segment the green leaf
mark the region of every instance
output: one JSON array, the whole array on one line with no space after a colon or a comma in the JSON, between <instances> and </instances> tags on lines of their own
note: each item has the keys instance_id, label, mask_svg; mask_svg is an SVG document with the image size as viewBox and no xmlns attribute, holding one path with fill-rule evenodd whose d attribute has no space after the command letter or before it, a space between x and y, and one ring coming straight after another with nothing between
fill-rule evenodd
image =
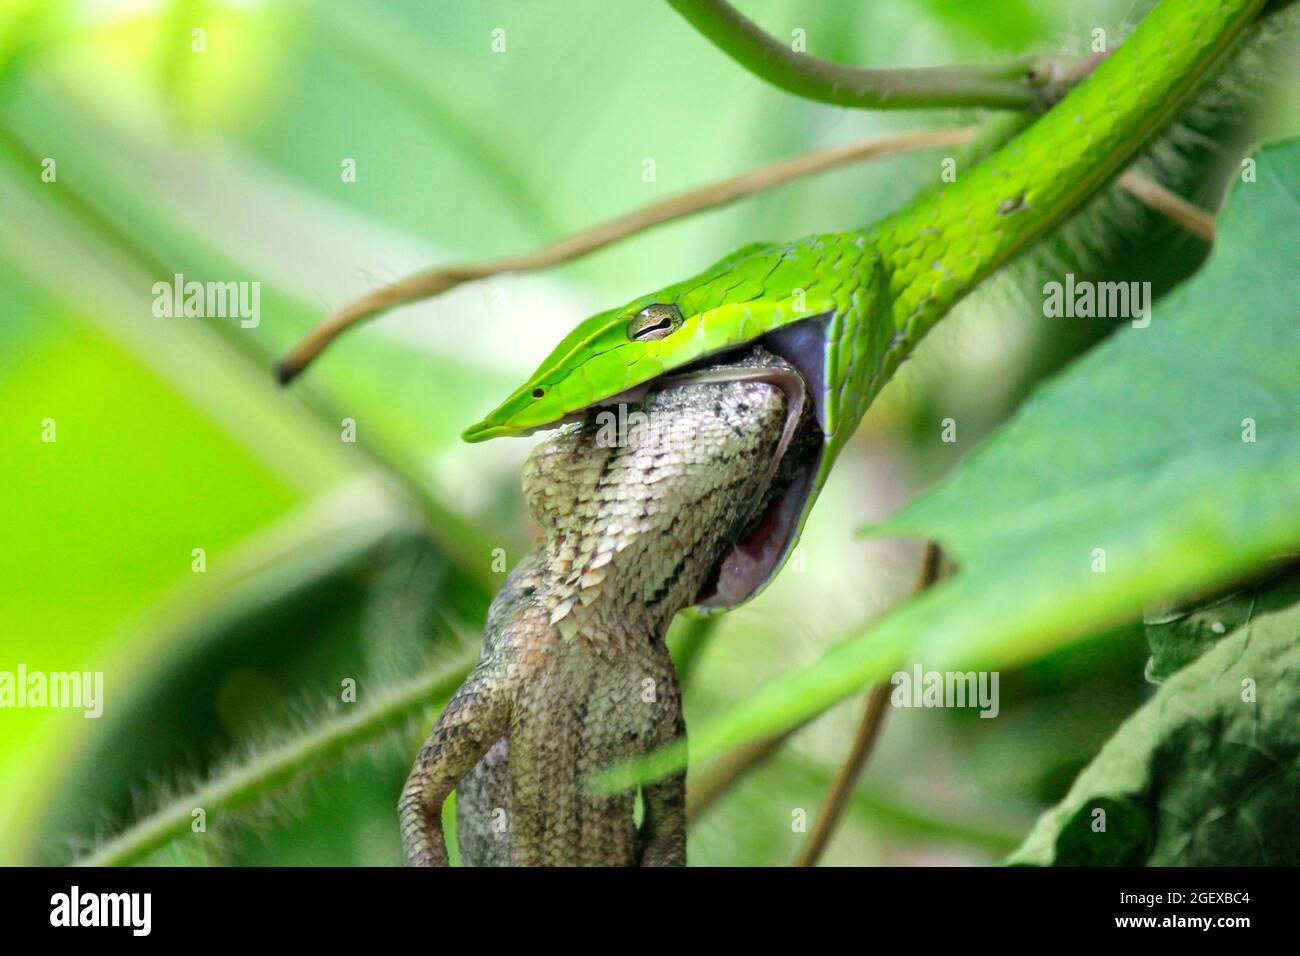
<instances>
[{"instance_id":1,"label":"green leaf","mask_svg":"<svg viewBox=\"0 0 1300 956\"><path fill-rule=\"evenodd\" d=\"M1167 681L1154 698L1120 728L1058 806L1044 814L1010 863L1044 865L1295 865L1300 863L1300 805L1295 796L1300 779L1300 647L1300 573L1294 573L1273 590L1259 596L1254 617Z\"/></svg>"},{"instance_id":2,"label":"green leaf","mask_svg":"<svg viewBox=\"0 0 1300 956\"><path fill-rule=\"evenodd\" d=\"M1249 623L1259 609L1261 596L1276 587L1278 576L1287 574L1295 563L1295 556L1291 556L1278 568L1273 568L1245 583L1239 583L1228 589L1193 596L1185 600L1149 609L1144 617L1145 636L1151 652L1144 676L1157 685L1197 659L1229 633Z\"/></svg>"},{"instance_id":3,"label":"green leaf","mask_svg":"<svg viewBox=\"0 0 1300 956\"><path fill-rule=\"evenodd\" d=\"M1254 611L1257 595L1253 589L1246 589L1188 606L1177 606L1167 610L1162 608L1146 616L1144 623L1151 654L1146 670L1147 679L1156 684L1162 683L1185 666L1193 662L1222 639L1225 634L1249 622Z\"/></svg>"},{"instance_id":4,"label":"green leaf","mask_svg":"<svg viewBox=\"0 0 1300 956\"><path fill-rule=\"evenodd\" d=\"M1300 272L1278 249L1300 247L1300 140L1291 140L1259 151L1255 181L1237 183L1221 218L1219 243L1205 269L1157 309L1148 328L1126 327L1030 397L1015 417L946 482L913 502L873 532L938 539L955 558L960 572L799 672L780 678L691 734L692 761L707 760L738 744L792 725L888 674L909 658L930 670L1007 667L1139 615L1145 605L1232 579L1300 542ZM638 774L660 773L683 759L679 750L639 765Z\"/></svg>"}]
</instances>

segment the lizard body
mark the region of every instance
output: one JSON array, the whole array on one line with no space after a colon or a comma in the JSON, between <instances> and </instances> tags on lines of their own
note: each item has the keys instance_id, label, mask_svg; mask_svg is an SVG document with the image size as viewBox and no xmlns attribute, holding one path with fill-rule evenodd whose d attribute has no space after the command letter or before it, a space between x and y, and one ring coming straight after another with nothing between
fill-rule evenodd
<instances>
[{"instance_id":1,"label":"lizard body","mask_svg":"<svg viewBox=\"0 0 1300 956\"><path fill-rule=\"evenodd\" d=\"M785 362L760 350L727 368L728 381L710 382L711 368L697 373L700 378L652 392L635 411L600 411L537 447L524 466L524 490L544 538L513 570L489 612L481 661L448 704L421 751L401 797L400 812L407 862L421 866L448 862L439 820L443 801L457 786L462 855L470 865L681 865L685 863L684 774L642 789L644 817L639 830L634 824L634 793L597 794L586 786L596 772L669 743L685 733L675 672L663 639L673 616L719 578L718 561L744 561L732 550L791 471L777 464L795 460L807 446L790 427L803 420L802 436L816 428L802 398L802 382Z\"/></svg>"}]
</instances>

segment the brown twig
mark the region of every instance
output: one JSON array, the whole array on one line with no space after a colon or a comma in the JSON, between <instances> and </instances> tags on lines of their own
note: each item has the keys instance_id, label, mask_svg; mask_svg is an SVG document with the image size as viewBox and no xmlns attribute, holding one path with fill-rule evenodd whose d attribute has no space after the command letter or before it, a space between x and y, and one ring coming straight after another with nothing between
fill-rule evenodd
<instances>
[{"instance_id":1,"label":"brown twig","mask_svg":"<svg viewBox=\"0 0 1300 956\"><path fill-rule=\"evenodd\" d=\"M830 789L816 818L813 829L799 853L793 865L797 867L810 867L816 865L840 820L867 759L879 735L888 706L892 686L887 682L878 685L868 693L866 709L854 741ZM921 594L939 578L942 555L940 548L933 542L928 542L923 556L921 569L913 594Z\"/></svg>"},{"instance_id":2,"label":"brown twig","mask_svg":"<svg viewBox=\"0 0 1300 956\"><path fill-rule=\"evenodd\" d=\"M278 379L285 384L301 373L331 342L348 329L391 308L443 293L461 284L503 273L538 270L570 261L652 227L721 206L807 176L841 166L911 150L966 144L974 134L973 127L902 134L814 152L776 163L678 195L566 237L532 252L483 262L449 266L417 273L346 303L309 332L276 369Z\"/></svg>"},{"instance_id":3,"label":"brown twig","mask_svg":"<svg viewBox=\"0 0 1300 956\"><path fill-rule=\"evenodd\" d=\"M794 862L794 867L808 867L815 866L841 817L868 756L878 738L888 706L891 684L881 683L868 692L865 712L850 750L828 792L812 829Z\"/></svg>"},{"instance_id":4,"label":"brown twig","mask_svg":"<svg viewBox=\"0 0 1300 956\"><path fill-rule=\"evenodd\" d=\"M1132 195L1151 208L1161 213L1189 232L1209 242L1213 242L1215 238L1215 220L1212 214L1198 207L1134 168L1130 168L1119 177L1118 184Z\"/></svg>"}]
</instances>

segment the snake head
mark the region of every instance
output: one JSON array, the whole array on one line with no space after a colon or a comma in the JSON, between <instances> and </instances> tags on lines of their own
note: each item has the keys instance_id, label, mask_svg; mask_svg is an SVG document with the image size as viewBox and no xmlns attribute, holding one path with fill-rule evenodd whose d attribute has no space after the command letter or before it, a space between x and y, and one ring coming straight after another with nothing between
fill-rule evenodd
<instances>
[{"instance_id":1,"label":"snake head","mask_svg":"<svg viewBox=\"0 0 1300 956\"><path fill-rule=\"evenodd\" d=\"M592 405L609 404L637 397L668 367L662 358L662 342L685 324L679 307L673 302L645 302L613 310L588 318L567 335L527 380L482 421L463 432L465 441L476 442L496 437L528 435L537 430L552 427L581 416Z\"/></svg>"},{"instance_id":2,"label":"snake head","mask_svg":"<svg viewBox=\"0 0 1300 956\"><path fill-rule=\"evenodd\" d=\"M579 418L594 406L637 400L661 377L719 353L757 342L761 337L786 324L824 312L834 307L808 282L808 263L797 254L801 247L758 244L738 251L699 275L583 321L560 342L527 380L480 422L466 430L462 437L471 443L504 436L521 436Z\"/></svg>"}]
</instances>

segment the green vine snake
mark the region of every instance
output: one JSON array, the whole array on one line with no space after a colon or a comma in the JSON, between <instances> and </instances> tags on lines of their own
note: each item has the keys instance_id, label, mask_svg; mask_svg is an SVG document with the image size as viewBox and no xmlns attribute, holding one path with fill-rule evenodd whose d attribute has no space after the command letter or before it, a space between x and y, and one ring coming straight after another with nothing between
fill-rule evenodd
<instances>
[{"instance_id":1,"label":"green vine snake","mask_svg":"<svg viewBox=\"0 0 1300 956\"><path fill-rule=\"evenodd\" d=\"M527 381L463 437L470 442L531 432L577 418L593 406L629 400L668 378L680 379L704 359L758 341L800 368L803 380L780 382L792 393L792 422L805 398L813 405L824 441L755 534L740 544L718 580L697 603L702 610L726 609L754 596L771 580L791 551L834 462L877 394L925 334L974 287L1077 210L1127 165L1174 115L1265 4L1265 0L1163 0L1119 48L1048 112L969 171L881 221L861 229L812 236L789 244L750 244L690 278L583 321L564 338Z\"/></svg>"}]
</instances>

